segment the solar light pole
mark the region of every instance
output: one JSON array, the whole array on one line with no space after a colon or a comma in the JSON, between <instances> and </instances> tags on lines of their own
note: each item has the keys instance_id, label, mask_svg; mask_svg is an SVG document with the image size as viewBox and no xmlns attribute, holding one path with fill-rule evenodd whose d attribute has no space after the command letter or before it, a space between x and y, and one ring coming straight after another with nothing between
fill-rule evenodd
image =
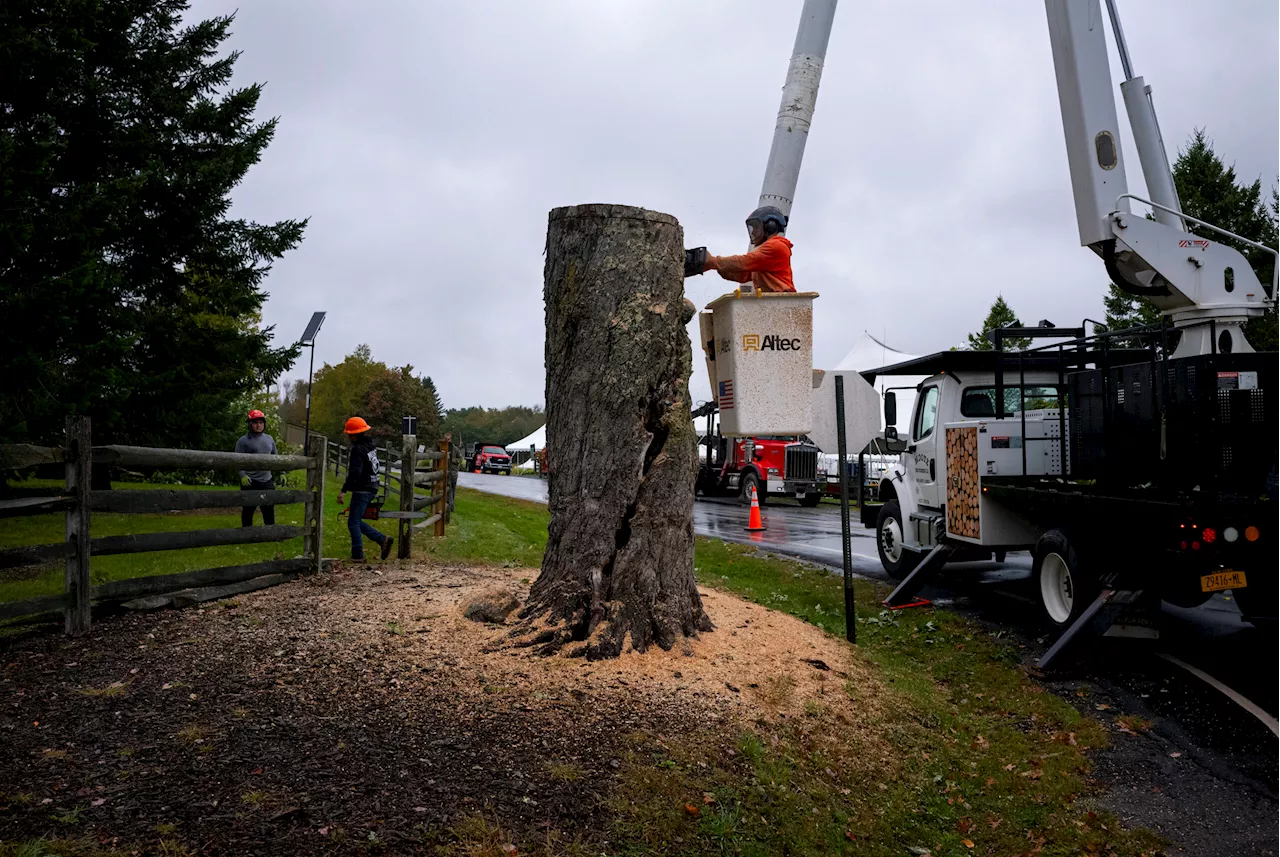
<instances>
[{"instance_id":1,"label":"solar light pole","mask_svg":"<svg viewBox=\"0 0 1280 857\"><path fill-rule=\"evenodd\" d=\"M311 403L311 392L314 363L314 344L315 338L326 316L325 312L319 311L313 313L300 340L299 344L310 348L310 357L306 403L306 411L304 437L304 453L309 447L309 430Z\"/></svg>"}]
</instances>

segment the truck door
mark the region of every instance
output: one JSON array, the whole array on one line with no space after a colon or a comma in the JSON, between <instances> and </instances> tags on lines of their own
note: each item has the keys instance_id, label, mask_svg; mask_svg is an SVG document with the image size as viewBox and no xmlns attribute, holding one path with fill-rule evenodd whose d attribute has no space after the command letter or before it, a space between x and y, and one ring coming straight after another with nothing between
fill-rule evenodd
<instances>
[{"instance_id":1,"label":"truck door","mask_svg":"<svg viewBox=\"0 0 1280 857\"><path fill-rule=\"evenodd\" d=\"M939 385L934 384L923 388L917 399L917 409L912 423L911 444L908 450L912 477L915 483L917 503L922 507L940 508L942 504L938 481L941 464L937 453L939 434L936 430L940 393Z\"/></svg>"}]
</instances>

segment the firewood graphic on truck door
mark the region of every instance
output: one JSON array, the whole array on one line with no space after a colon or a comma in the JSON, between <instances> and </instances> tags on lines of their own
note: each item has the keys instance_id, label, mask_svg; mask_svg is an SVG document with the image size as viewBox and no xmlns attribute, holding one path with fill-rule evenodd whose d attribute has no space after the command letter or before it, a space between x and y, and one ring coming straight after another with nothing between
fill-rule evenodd
<instances>
[{"instance_id":1,"label":"firewood graphic on truck door","mask_svg":"<svg viewBox=\"0 0 1280 857\"><path fill-rule=\"evenodd\" d=\"M976 427L946 428L947 482L947 531L953 535L974 539L980 539L978 447L978 431Z\"/></svg>"}]
</instances>

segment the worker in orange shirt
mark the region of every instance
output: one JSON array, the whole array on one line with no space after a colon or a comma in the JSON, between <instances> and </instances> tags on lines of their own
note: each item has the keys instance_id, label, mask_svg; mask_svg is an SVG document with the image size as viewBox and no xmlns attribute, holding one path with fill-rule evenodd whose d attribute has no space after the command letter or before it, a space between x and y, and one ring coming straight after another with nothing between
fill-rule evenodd
<instances>
[{"instance_id":1,"label":"worker in orange shirt","mask_svg":"<svg viewBox=\"0 0 1280 857\"><path fill-rule=\"evenodd\" d=\"M751 213L746 220L752 248L747 254L731 256L708 255L705 248L686 251L685 276L716 270L722 278L741 283L751 282L758 292L795 292L791 266L792 243L784 235L788 218L775 206L762 206Z\"/></svg>"}]
</instances>

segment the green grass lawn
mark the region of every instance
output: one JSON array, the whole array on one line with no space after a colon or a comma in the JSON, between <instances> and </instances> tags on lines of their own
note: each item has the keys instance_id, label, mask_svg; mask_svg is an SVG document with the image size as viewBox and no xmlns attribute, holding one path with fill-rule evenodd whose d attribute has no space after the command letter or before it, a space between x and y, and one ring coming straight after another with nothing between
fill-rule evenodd
<instances>
[{"instance_id":1,"label":"green grass lawn","mask_svg":"<svg viewBox=\"0 0 1280 857\"><path fill-rule=\"evenodd\" d=\"M91 581L95 585L110 581L301 556L303 548L301 537L283 542L91 557ZM92 537L142 533L240 527L240 508L150 514L93 513L90 525ZM64 572L61 563L36 569L0 569L0 602L63 592ZM0 548L56 543L63 541L64 513L4 519L0 523ZM324 556L349 557L349 539L345 518L339 522L336 496L342 480L328 471L325 482L324 523ZM230 486L201 486L114 482L114 489L224 490ZM276 506L276 524L301 525L303 505ZM63 483L50 480L32 480L15 485L24 488L47 487L61 492ZM371 523L382 532L395 535L396 521L383 520ZM302 473L292 473L289 488L302 488ZM261 511L255 514L255 524L261 524ZM398 498L392 494L391 505L398 505Z\"/></svg>"}]
</instances>

